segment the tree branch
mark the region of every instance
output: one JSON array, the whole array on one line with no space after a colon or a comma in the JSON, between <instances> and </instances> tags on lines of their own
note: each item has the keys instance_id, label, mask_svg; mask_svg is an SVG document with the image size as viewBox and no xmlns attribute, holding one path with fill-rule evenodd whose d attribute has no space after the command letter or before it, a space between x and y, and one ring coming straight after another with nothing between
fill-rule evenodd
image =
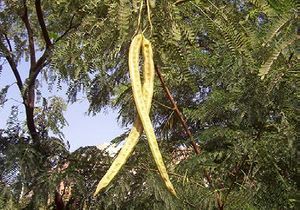
<instances>
[{"instance_id":1,"label":"tree branch","mask_svg":"<svg viewBox=\"0 0 300 210\"><path fill-rule=\"evenodd\" d=\"M177 6L178 5L182 3L184 3L189 1L191 0L178 0L173 4Z\"/></svg>"},{"instance_id":2,"label":"tree branch","mask_svg":"<svg viewBox=\"0 0 300 210\"><path fill-rule=\"evenodd\" d=\"M240 172L242 167L244 166L247 159L247 157L245 154L242 159L239 163L237 163L233 170L230 170L233 172L229 172L229 174L228 175L232 177L231 184L228 189L227 193L225 195L223 200L225 201L223 203L225 204L228 198L228 197L232 190L235 184L237 179L239 178L241 173L239 175L239 171Z\"/></svg>"},{"instance_id":3,"label":"tree branch","mask_svg":"<svg viewBox=\"0 0 300 210\"><path fill-rule=\"evenodd\" d=\"M75 14L73 14L73 16L71 18L68 29L59 37L54 41L56 43L65 37L69 32L71 30L78 27L80 24L80 23L73 25L73 21L75 17Z\"/></svg>"},{"instance_id":4,"label":"tree branch","mask_svg":"<svg viewBox=\"0 0 300 210\"><path fill-rule=\"evenodd\" d=\"M38 60L36 63L36 64L30 74L27 82L27 87L28 89L34 85L36 79L40 72L46 65L47 64L46 61L49 55L51 50L49 49L51 48L49 48L45 50L43 54ZM25 91L26 93L26 90Z\"/></svg>"},{"instance_id":5,"label":"tree branch","mask_svg":"<svg viewBox=\"0 0 300 210\"><path fill-rule=\"evenodd\" d=\"M23 83L21 77L17 68L17 65L14 60L12 56L10 56L11 54L10 52L2 42L0 40L0 49L1 47L4 51L6 60L7 60L15 77L17 84L18 87L21 92L23 88Z\"/></svg>"},{"instance_id":6,"label":"tree branch","mask_svg":"<svg viewBox=\"0 0 300 210\"><path fill-rule=\"evenodd\" d=\"M23 83L16 64L12 58L7 56L6 58L12 70L16 80L17 81L17 85L20 91L24 90L23 89Z\"/></svg>"},{"instance_id":7,"label":"tree branch","mask_svg":"<svg viewBox=\"0 0 300 210\"><path fill-rule=\"evenodd\" d=\"M8 40L7 34L4 34L6 42L7 42L9 49L10 52L12 52L12 48L9 38Z\"/></svg>"},{"instance_id":8,"label":"tree branch","mask_svg":"<svg viewBox=\"0 0 300 210\"><path fill-rule=\"evenodd\" d=\"M26 3L26 0L23 0L23 8L24 10L22 16L21 14L21 18L25 25L27 32L29 44L29 49L30 57L31 67L33 67L34 66L36 62L35 49L33 33L29 20L28 15L28 11Z\"/></svg>"},{"instance_id":9,"label":"tree branch","mask_svg":"<svg viewBox=\"0 0 300 210\"><path fill-rule=\"evenodd\" d=\"M25 106L26 118L26 123L30 134L32 138L38 149L40 148L40 142L39 135L36 128L34 120L34 115L35 95L34 82L33 80L32 85L28 86L27 86L25 90L22 89L21 92L23 96L23 101ZM27 32L29 45L30 63L29 78L34 72L35 74L36 60L36 55L35 48L33 31L30 24L29 19L27 4L27 0L23 0L23 14L21 14L21 18L25 25Z\"/></svg>"},{"instance_id":10,"label":"tree branch","mask_svg":"<svg viewBox=\"0 0 300 210\"><path fill-rule=\"evenodd\" d=\"M164 90L167 96L167 97L173 106L173 108L179 119L186 133L189 137L191 139L191 143L194 150L196 154L200 154L201 150L197 144L195 142L191 132L190 131L187 125L186 120L185 120L183 115L180 111L177 105L177 104L171 94L168 88L165 83L163 78L160 72L160 68L157 64L155 67L155 69L157 74Z\"/></svg>"},{"instance_id":11,"label":"tree branch","mask_svg":"<svg viewBox=\"0 0 300 210\"><path fill-rule=\"evenodd\" d=\"M57 210L61 210L65 209L64 201L63 200L61 194L57 191L55 191L54 202Z\"/></svg>"},{"instance_id":12,"label":"tree branch","mask_svg":"<svg viewBox=\"0 0 300 210\"><path fill-rule=\"evenodd\" d=\"M183 115L178 108L178 107L169 90L165 83L160 71L160 67L157 65L156 64L155 69L157 74L164 90L167 96L167 97L172 104L175 112L180 120L181 123L184 128L185 131L190 138L191 139L191 143L196 154L198 155L202 152L201 151L200 147L196 144L190 131L185 120ZM215 196L216 201L219 210L223 210L224 208L224 203L222 202L221 193L218 191L216 191ZM213 184L212 179L208 171L204 169L204 175L208 182L211 187L213 187Z\"/></svg>"},{"instance_id":13,"label":"tree branch","mask_svg":"<svg viewBox=\"0 0 300 210\"><path fill-rule=\"evenodd\" d=\"M52 44L50 39L49 36L45 23L43 15L43 12L41 6L41 2L40 0L36 0L35 2L35 6L38 19L39 24L41 28L43 36L44 39L46 44L46 48L49 48Z\"/></svg>"},{"instance_id":14,"label":"tree branch","mask_svg":"<svg viewBox=\"0 0 300 210\"><path fill-rule=\"evenodd\" d=\"M36 61L35 57L34 46L33 34L29 23L26 4L26 0L24 0L24 14L22 17L28 32L30 52L31 58L31 64L28 78L26 84L26 88L27 89L23 90L24 94L24 101L26 112L26 118L27 126L31 136L39 149L40 145L40 137L35 125L34 118L35 93L35 82L37 77L41 71L47 64L47 60L51 55L51 51L53 47L45 23L41 6L41 0L35 0L35 6L39 24L41 28L44 40L46 44L46 48L42 56ZM71 30L73 17L70 22L70 26L71 25L63 35L64 36ZM32 58L34 54L34 59Z\"/></svg>"},{"instance_id":15,"label":"tree branch","mask_svg":"<svg viewBox=\"0 0 300 210\"><path fill-rule=\"evenodd\" d=\"M41 28L42 28L43 34L46 44L46 49L41 57L37 60L36 65L32 67L32 71L30 73L28 80L27 87L28 89L33 86L37 77L42 69L47 65L46 61L50 54L53 47L53 43L50 41L46 27L44 21L41 9L40 0L36 0L36 5L37 13L41 20L39 20ZM75 16L75 14L74 14L71 19L70 22L68 29L59 37L53 42L56 43L61 39L68 34L68 32L74 28L78 27L80 24L73 25L73 21Z\"/></svg>"}]
</instances>

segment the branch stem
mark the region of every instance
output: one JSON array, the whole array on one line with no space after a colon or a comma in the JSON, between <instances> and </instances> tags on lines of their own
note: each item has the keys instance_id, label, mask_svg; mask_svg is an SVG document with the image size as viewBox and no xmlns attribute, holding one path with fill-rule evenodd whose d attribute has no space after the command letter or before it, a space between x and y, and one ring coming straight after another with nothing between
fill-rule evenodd
<instances>
[{"instance_id":1,"label":"branch stem","mask_svg":"<svg viewBox=\"0 0 300 210\"><path fill-rule=\"evenodd\" d=\"M167 97L173 106L173 109L177 115L186 133L190 138L191 139L191 143L196 154L198 155L201 153L201 149L200 148L195 142L193 138L192 134L189 129L187 125L186 121L183 115L180 111L170 91L166 85L166 84L160 71L160 68L157 64L155 68L155 69L163 88L165 92ZM216 190L215 196L216 202L219 210L223 210L224 208L224 204L222 201L221 192L217 191ZM213 182L211 177L208 171L204 169L204 175L208 182L211 187L213 187Z\"/></svg>"},{"instance_id":2,"label":"branch stem","mask_svg":"<svg viewBox=\"0 0 300 210\"><path fill-rule=\"evenodd\" d=\"M45 23L42 10L41 6L41 2L40 0L36 0L35 3L36 12L39 24L41 28L43 37L46 45L46 48L49 48L52 44L50 39L49 36Z\"/></svg>"},{"instance_id":3,"label":"branch stem","mask_svg":"<svg viewBox=\"0 0 300 210\"><path fill-rule=\"evenodd\" d=\"M28 45L30 57L31 68L32 67L34 66L36 62L35 47L34 40L33 31L30 24L28 15L27 2L26 0L23 0L23 15L22 13L21 18L25 25L27 31L28 41Z\"/></svg>"},{"instance_id":4,"label":"branch stem","mask_svg":"<svg viewBox=\"0 0 300 210\"><path fill-rule=\"evenodd\" d=\"M160 71L160 66L156 65L155 69L161 83L162 87L163 88L165 92L167 97L171 103L173 107L173 109L178 117L186 133L189 137L191 141L192 146L194 150L197 155L201 153L201 149L200 148L196 143L188 127L185 119L183 115L180 111L175 100L174 99L168 87L167 87L162 75Z\"/></svg>"}]
</instances>

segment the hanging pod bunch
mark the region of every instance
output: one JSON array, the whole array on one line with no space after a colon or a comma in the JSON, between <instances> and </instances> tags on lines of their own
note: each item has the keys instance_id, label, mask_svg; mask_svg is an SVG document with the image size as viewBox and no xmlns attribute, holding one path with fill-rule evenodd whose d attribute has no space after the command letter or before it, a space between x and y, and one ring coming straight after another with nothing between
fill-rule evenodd
<instances>
[{"instance_id":1,"label":"hanging pod bunch","mask_svg":"<svg viewBox=\"0 0 300 210\"><path fill-rule=\"evenodd\" d=\"M153 53L150 41L145 38L142 34L138 34L133 39L130 46L128 62L134 100L138 114L138 115L135 119L133 126L126 140L124 145L108 170L99 183L94 194L94 196L106 187L113 179L130 156L133 150L144 130L149 143L149 146L160 174L168 190L176 196L175 190L170 180L160 152L151 121L149 115L153 95L154 73ZM144 59L143 72L143 83L141 82L139 70L139 62L141 47Z\"/></svg>"}]
</instances>

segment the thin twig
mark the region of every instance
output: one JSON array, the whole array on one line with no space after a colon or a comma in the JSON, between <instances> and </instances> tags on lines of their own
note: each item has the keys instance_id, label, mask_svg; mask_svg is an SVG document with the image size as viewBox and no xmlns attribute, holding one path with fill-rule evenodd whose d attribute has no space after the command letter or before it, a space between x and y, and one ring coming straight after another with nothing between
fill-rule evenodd
<instances>
[{"instance_id":1,"label":"thin twig","mask_svg":"<svg viewBox=\"0 0 300 210\"><path fill-rule=\"evenodd\" d=\"M164 89L167 96L167 97L172 104L175 112L179 118L181 123L183 126L185 131L190 138L191 139L191 143L195 152L197 155L201 153L201 151L199 147L195 142L191 133L188 127L183 115L178 108L178 107L169 90L165 83L160 71L160 67L156 65L155 68L157 74L159 78L163 88ZM221 197L221 193L218 191L216 191L215 196L215 197L218 207L219 210L223 210L224 208L224 204L222 201ZM204 168L204 175L208 182L211 187L213 188L213 184L212 179L209 173Z\"/></svg>"},{"instance_id":2,"label":"thin twig","mask_svg":"<svg viewBox=\"0 0 300 210\"><path fill-rule=\"evenodd\" d=\"M141 20L143 5L143 0L142 0L140 4L139 14L138 19L138 23L137 28L134 34L140 33L138 32L141 31L140 24L141 24Z\"/></svg>"},{"instance_id":3,"label":"thin twig","mask_svg":"<svg viewBox=\"0 0 300 210\"><path fill-rule=\"evenodd\" d=\"M68 29L59 37L54 41L56 43L66 36L69 32L71 30L78 27L79 25L80 27L80 23L78 24L73 25L73 21L75 17L75 14L73 14L73 16L71 18Z\"/></svg>"},{"instance_id":4,"label":"thin twig","mask_svg":"<svg viewBox=\"0 0 300 210\"><path fill-rule=\"evenodd\" d=\"M167 109L174 110L174 109L158 101L154 99L152 99L154 103L155 103Z\"/></svg>"},{"instance_id":5,"label":"thin twig","mask_svg":"<svg viewBox=\"0 0 300 210\"><path fill-rule=\"evenodd\" d=\"M241 162L237 164L236 165L234 168L233 173L231 173L232 175L232 182L227 192L224 197L224 204L227 201L228 197L231 192L231 189L232 191L234 185L236 182L236 181L240 176L239 177L238 172L240 172L240 170L244 165L247 159L247 156L244 156Z\"/></svg>"},{"instance_id":6,"label":"thin twig","mask_svg":"<svg viewBox=\"0 0 300 210\"><path fill-rule=\"evenodd\" d=\"M147 7L147 14L148 20L150 27L150 32L152 35L153 27L151 19L151 12L150 7L149 0L146 0L147 5L146 3Z\"/></svg>"},{"instance_id":7,"label":"thin twig","mask_svg":"<svg viewBox=\"0 0 300 210\"><path fill-rule=\"evenodd\" d=\"M23 101L20 101L13 98L9 98L8 100L7 98L7 102L9 100L16 102L20 104L23 104Z\"/></svg>"},{"instance_id":8,"label":"thin twig","mask_svg":"<svg viewBox=\"0 0 300 210\"><path fill-rule=\"evenodd\" d=\"M140 166L137 167L144 170L152 171L158 173L159 173L158 169L155 169L147 167L145 164L143 164ZM182 179L186 179L186 176L176 173L172 172L168 172L169 174ZM206 187L202 184L198 182L194 181L190 179L189 178L189 182L190 182L202 188L204 188Z\"/></svg>"},{"instance_id":9,"label":"thin twig","mask_svg":"<svg viewBox=\"0 0 300 210\"><path fill-rule=\"evenodd\" d=\"M195 142L193 138L192 134L189 129L183 115L180 111L171 93L166 85L164 80L160 71L160 68L157 64L155 67L156 72L158 76L162 86L167 96L167 97L173 106L173 109L177 115L186 133L189 137L191 141L192 146L196 154L200 154L201 153L201 149L200 148Z\"/></svg>"},{"instance_id":10,"label":"thin twig","mask_svg":"<svg viewBox=\"0 0 300 210\"><path fill-rule=\"evenodd\" d=\"M190 1L191 0L178 0L173 4L177 6L180 4L183 3Z\"/></svg>"}]
</instances>

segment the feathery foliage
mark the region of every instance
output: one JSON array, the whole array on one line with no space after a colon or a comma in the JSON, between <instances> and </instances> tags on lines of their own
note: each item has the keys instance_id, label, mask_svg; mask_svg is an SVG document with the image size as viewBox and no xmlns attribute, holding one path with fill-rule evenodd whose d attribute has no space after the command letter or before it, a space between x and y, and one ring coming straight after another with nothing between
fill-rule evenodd
<instances>
[{"instance_id":1,"label":"feathery foliage","mask_svg":"<svg viewBox=\"0 0 300 210\"><path fill-rule=\"evenodd\" d=\"M19 72L20 60L42 62L41 69L34 65L27 69L29 78L16 79L27 114L30 109L28 98L33 98L32 121L39 138L37 142L26 118L26 126L18 116L19 110L15 105L5 129L0 129L0 205L7 209L59 209L56 194L60 195L65 208L72 209L272 209L298 209L299 205L296 161L299 137L299 99L300 95L298 59L296 44L299 35L297 27L299 3L293 0L278 1L270 0L235 0L159 1L149 0L152 29L148 19L147 2L142 0L66 1L0 1L0 64L9 65L15 75ZM153 45L155 62L160 68L164 79L185 118L193 138L201 148L201 154L196 155L190 146L190 138L184 131L172 104L167 100L160 82L156 79L151 115L170 177L178 194L178 198L171 197L160 178L143 135L128 162L104 193L94 198L92 194L100 177L104 175L114 157L106 150L100 150L95 147L85 147L69 153L61 128L67 125L63 113L67 106L62 98L55 96L47 98L43 95L39 83L46 82L49 90L67 88L67 101L73 104L83 92L90 104L89 113L96 114L106 107L118 108L120 120L124 126L132 123L135 113L127 64L129 43L137 30L138 23ZM8 101L10 84L0 85L0 108ZM41 2L45 27L41 23L36 3ZM113 141L119 144L126 138L126 133ZM36 69L38 75L33 81L31 69ZM31 28L31 32L24 17L28 18ZM63 183L65 193L59 190ZM138 22L140 10L142 18Z\"/></svg>"}]
</instances>

